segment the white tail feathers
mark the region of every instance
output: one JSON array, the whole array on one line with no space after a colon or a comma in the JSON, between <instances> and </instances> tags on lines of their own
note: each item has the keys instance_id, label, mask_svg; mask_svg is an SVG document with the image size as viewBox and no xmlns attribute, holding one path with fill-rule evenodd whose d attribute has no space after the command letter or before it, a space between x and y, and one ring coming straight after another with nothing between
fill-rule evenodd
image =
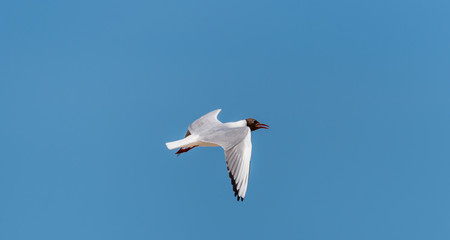
<instances>
[{"instance_id":1,"label":"white tail feathers","mask_svg":"<svg viewBox=\"0 0 450 240\"><path fill-rule=\"evenodd\" d=\"M185 147L190 147L195 145L197 138L196 136L191 135L183 139L175 141L169 142L166 143L167 148L171 150L178 148Z\"/></svg>"}]
</instances>

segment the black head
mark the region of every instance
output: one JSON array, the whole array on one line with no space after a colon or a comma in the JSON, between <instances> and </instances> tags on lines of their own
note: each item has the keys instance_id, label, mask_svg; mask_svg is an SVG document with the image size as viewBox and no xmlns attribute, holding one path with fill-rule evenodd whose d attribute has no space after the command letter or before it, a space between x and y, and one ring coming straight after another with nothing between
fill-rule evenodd
<instances>
[{"instance_id":1,"label":"black head","mask_svg":"<svg viewBox=\"0 0 450 240\"><path fill-rule=\"evenodd\" d=\"M268 125L264 124L262 124L256 120L252 118L248 118L246 119L247 125L251 130L252 131L254 131L261 128L266 129L270 128L269 127Z\"/></svg>"}]
</instances>

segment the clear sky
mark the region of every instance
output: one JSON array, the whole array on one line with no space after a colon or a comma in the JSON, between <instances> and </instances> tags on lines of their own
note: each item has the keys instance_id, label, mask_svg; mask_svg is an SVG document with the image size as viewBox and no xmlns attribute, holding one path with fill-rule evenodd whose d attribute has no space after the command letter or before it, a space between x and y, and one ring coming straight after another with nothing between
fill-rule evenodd
<instances>
[{"instance_id":1,"label":"clear sky","mask_svg":"<svg viewBox=\"0 0 450 240\"><path fill-rule=\"evenodd\" d=\"M157 239L286 239L331 240L450 239L450 1L400 0L362 1L356 0L330 1L45 1L0 1L0 240ZM252 117L271 126L270 130L259 130L252 134L253 151L248 192L244 202L237 202L233 193L221 148L198 148L178 157L163 144L183 137L189 123L217 107L222 109L219 119L225 122Z\"/></svg>"}]
</instances>

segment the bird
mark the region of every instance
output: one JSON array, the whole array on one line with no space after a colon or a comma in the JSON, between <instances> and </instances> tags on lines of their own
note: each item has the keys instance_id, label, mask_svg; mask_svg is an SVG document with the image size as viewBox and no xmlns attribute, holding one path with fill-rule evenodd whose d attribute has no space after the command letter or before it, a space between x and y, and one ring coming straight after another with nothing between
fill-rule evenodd
<instances>
[{"instance_id":1,"label":"bird","mask_svg":"<svg viewBox=\"0 0 450 240\"><path fill-rule=\"evenodd\" d=\"M224 150L228 173L233 187L234 195L238 200L243 201L246 195L248 183L251 155L252 151L251 132L260 129L269 129L269 126L261 123L255 119L249 118L233 122L223 123L216 118L222 109L217 109L204 115L190 124L184 138L179 140L166 143L167 148L171 150L179 148L177 155L187 152L196 147L214 147L221 146Z\"/></svg>"}]
</instances>

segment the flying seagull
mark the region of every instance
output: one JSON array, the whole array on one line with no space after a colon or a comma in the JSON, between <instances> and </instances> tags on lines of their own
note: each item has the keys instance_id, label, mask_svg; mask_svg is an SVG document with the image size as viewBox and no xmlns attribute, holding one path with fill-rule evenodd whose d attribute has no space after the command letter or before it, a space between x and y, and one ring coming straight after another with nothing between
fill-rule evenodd
<instances>
[{"instance_id":1,"label":"flying seagull","mask_svg":"<svg viewBox=\"0 0 450 240\"><path fill-rule=\"evenodd\" d=\"M224 149L228 173L233 186L233 190L238 201L243 201L245 197L247 189L250 165L252 147L251 140L251 131L263 128L268 129L268 125L260 123L257 120L250 118L234 122L222 123L216 118L222 109L217 109L206 114L189 125L185 138L180 140L166 143L167 148L171 150L173 149L180 148L176 153L177 155L188 151L196 147L220 146Z\"/></svg>"}]
</instances>

